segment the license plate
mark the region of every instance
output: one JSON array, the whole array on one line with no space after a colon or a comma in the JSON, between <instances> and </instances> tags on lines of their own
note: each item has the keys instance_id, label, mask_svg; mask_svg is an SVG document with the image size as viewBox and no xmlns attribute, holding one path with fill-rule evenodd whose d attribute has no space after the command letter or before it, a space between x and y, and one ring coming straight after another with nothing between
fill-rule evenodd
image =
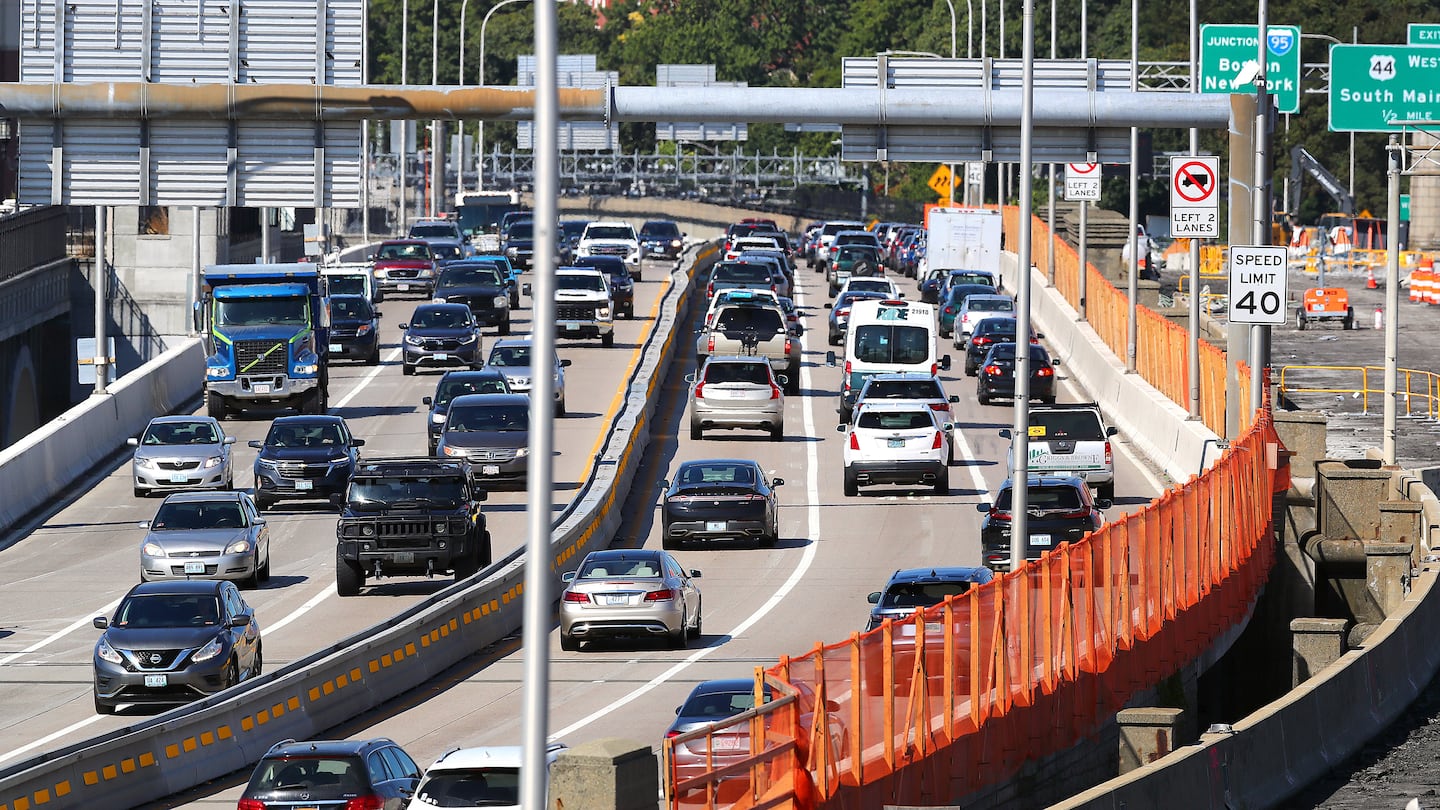
<instances>
[{"instance_id":1,"label":"license plate","mask_svg":"<svg viewBox=\"0 0 1440 810\"><path fill-rule=\"evenodd\" d=\"M706 531L711 532L723 532L727 530L727 521L706 521Z\"/></svg>"},{"instance_id":2,"label":"license plate","mask_svg":"<svg viewBox=\"0 0 1440 810\"><path fill-rule=\"evenodd\" d=\"M183 569L185 574L203 574L207 571L205 563L197 561L188 561L184 563Z\"/></svg>"},{"instance_id":3,"label":"license plate","mask_svg":"<svg viewBox=\"0 0 1440 810\"><path fill-rule=\"evenodd\" d=\"M620 595L612 594L605 596L605 604L610 605L625 605L629 603L629 598L627 595L619 594Z\"/></svg>"},{"instance_id":4,"label":"license plate","mask_svg":"<svg viewBox=\"0 0 1440 810\"><path fill-rule=\"evenodd\" d=\"M168 679L166 675L144 675L144 685L148 688L164 688L168 686Z\"/></svg>"},{"instance_id":5,"label":"license plate","mask_svg":"<svg viewBox=\"0 0 1440 810\"><path fill-rule=\"evenodd\" d=\"M483 465L481 468L481 474L483 475L492 476L500 474L500 469L498 465Z\"/></svg>"},{"instance_id":6,"label":"license plate","mask_svg":"<svg viewBox=\"0 0 1440 810\"><path fill-rule=\"evenodd\" d=\"M567 331L578 331L580 328L580 324L576 323L567 323L563 325Z\"/></svg>"},{"instance_id":7,"label":"license plate","mask_svg":"<svg viewBox=\"0 0 1440 810\"><path fill-rule=\"evenodd\" d=\"M744 740L738 736L717 736L713 738L713 748L717 751L737 751L748 746L748 741Z\"/></svg>"},{"instance_id":8,"label":"license plate","mask_svg":"<svg viewBox=\"0 0 1440 810\"><path fill-rule=\"evenodd\" d=\"M892 448L903 448L907 441L903 438L891 438L887 440L887 447Z\"/></svg>"},{"instance_id":9,"label":"license plate","mask_svg":"<svg viewBox=\"0 0 1440 810\"><path fill-rule=\"evenodd\" d=\"M337 343L329 343L328 348L329 352L336 353L341 352L343 349L342 345Z\"/></svg>"},{"instance_id":10,"label":"license plate","mask_svg":"<svg viewBox=\"0 0 1440 810\"><path fill-rule=\"evenodd\" d=\"M257 383L252 386L255 393L262 394L267 394L271 393L272 388L271 384L265 383Z\"/></svg>"},{"instance_id":11,"label":"license plate","mask_svg":"<svg viewBox=\"0 0 1440 810\"><path fill-rule=\"evenodd\" d=\"M1050 534L1030 534L1029 539L1030 545L1035 546L1043 546L1047 547L1052 545L1052 538Z\"/></svg>"},{"instance_id":12,"label":"license plate","mask_svg":"<svg viewBox=\"0 0 1440 810\"><path fill-rule=\"evenodd\" d=\"M183 473L172 473L169 477L170 483L185 483L188 481L188 477Z\"/></svg>"},{"instance_id":13,"label":"license plate","mask_svg":"<svg viewBox=\"0 0 1440 810\"><path fill-rule=\"evenodd\" d=\"M414 562L414 552L396 552L391 555L394 563L410 564Z\"/></svg>"},{"instance_id":14,"label":"license plate","mask_svg":"<svg viewBox=\"0 0 1440 810\"><path fill-rule=\"evenodd\" d=\"M297 491L306 491L313 490L314 486L314 482L310 480L303 479L295 481L295 487Z\"/></svg>"},{"instance_id":15,"label":"license plate","mask_svg":"<svg viewBox=\"0 0 1440 810\"><path fill-rule=\"evenodd\" d=\"M400 291L407 291L410 289L410 285L406 283L399 283L397 289Z\"/></svg>"},{"instance_id":16,"label":"license plate","mask_svg":"<svg viewBox=\"0 0 1440 810\"><path fill-rule=\"evenodd\" d=\"M446 353L436 353L432 355L434 360L440 361L444 361L449 359L449 355Z\"/></svg>"}]
</instances>

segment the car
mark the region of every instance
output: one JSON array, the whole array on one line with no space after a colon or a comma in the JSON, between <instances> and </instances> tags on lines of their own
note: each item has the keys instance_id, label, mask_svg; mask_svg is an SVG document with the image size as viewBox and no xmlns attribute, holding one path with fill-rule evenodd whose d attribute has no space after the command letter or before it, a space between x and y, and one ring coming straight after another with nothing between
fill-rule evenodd
<instances>
[{"instance_id":1,"label":"car","mask_svg":"<svg viewBox=\"0 0 1440 810\"><path fill-rule=\"evenodd\" d=\"M785 312L787 326L792 336L801 336L804 332L804 326L801 320L801 314L798 306L792 297L781 297L778 299L781 309Z\"/></svg>"},{"instance_id":2,"label":"car","mask_svg":"<svg viewBox=\"0 0 1440 810\"><path fill-rule=\"evenodd\" d=\"M249 447L261 450L254 463L254 499L258 509L263 512L282 499L328 499L344 492L358 457L358 450L366 440L354 437L344 419L334 415L301 415L281 417L273 421L263 441L249 441Z\"/></svg>"},{"instance_id":3,"label":"car","mask_svg":"<svg viewBox=\"0 0 1440 810\"><path fill-rule=\"evenodd\" d=\"M956 348L963 347L963 341L955 328L965 304L971 297L986 296L1010 300L1008 296L994 294L994 289L986 285L965 283L952 285L944 293L943 303L939 308L940 337L949 337L953 334ZM976 315L971 318L970 326L982 318L994 314L1014 314L1013 302L1009 310L996 310Z\"/></svg>"},{"instance_id":4,"label":"car","mask_svg":"<svg viewBox=\"0 0 1440 810\"><path fill-rule=\"evenodd\" d=\"M788 297L792 291L792 287L789 276L786 271L786 262L774 255L774 251L760 253L747 250L739 255L735 260L744 263L765 265L770 272L770 287L779 297Z\"/></svg>"},{"instance_id":5,"label":"car","mask_svg":"<svg viewBox=\"0 0 1440 810\"><path fill-rule=\"evenodd\" d=\"M851 277L846 279L844 283L837 292L875 292L883 294L885 298L897 300L905 297L893 280L886 277Z\"/></svg>"},{"instance_id":6,"label":"car","mask_svg":"<svg viewBox=\"0 0 1440 810\"><path fill-rule=\"evenodd\" d=\"M479 325L497 327L500 335L509 335L511 328L511 297L515 283L506 279L504 270L492 261L472 259L445 264L440 270L433 295L433 303L464 304Z\"/></svg>"},{"instance_id":7,"label":"car","mask_svg":"<svg viewBox=\"0 0 1440 810\"><path fill-rule=\"evenodd\" d=\"M399 324L404 332L402 342L403 352L402 373L407 376L415 374L421 367L440 367L458 365L479 368L482 364L482 339L479 325L467 305L455 303L417 305L408 323Z\"/></svg>"},{"instance_id":8,"label":"car","mask_svg":"<svg viewBox=\"0 0 1440 810\"><path fill-rule=\"evenodd\" d=\"M244 601L234 583L223 580L185 580L137 583L124 595L111 618L95 617L93 626L103 631L93 650L93 706L97 714L113 714L120 704L182 704L223 691L260 674L263 666L261 631L253 609Z\"/></svg>"},{"instance_id":9,"label":"car","mask_svg":"<svg viewBox=\"0 0 1440 810\"><path fill-rule=\"evenodd\" d=\"M360 360L366 365L377 366L380 360L379 321L381 313L374 309L369 299L359 295L333 295L328 298L331 322L329 336L328 359L351 358Z\"/></svg>"},{"instance_id":10,"label":"car","mask_svg":"<svg viewBox=\"0 0 1440 810\"><path fill-rule=\"evenodd\" d=\"M948 271L941 269L929 270L926 275L919 283L920 299L923 303L938 304L940 290Z\"/></svg>"},{"instance_id":11,"label":"car","mask_svg":"<svg viewBox=\"0 0 1440 810\"><path fill-rule=\"evenodd\" d=\"M985 318L997 315L1014 315L1015 303L1011 296L1000 294L977 293L965 295L954 316L953 338L956 349L963 347L976 323ZM968 285L956 289L969 289Z\"/></svg>"},{"instance_id":12,"label":"car","mask_svg":"<svg viewBox=\"0 0 1440 810\"><path fill-rule=\"evenodd\" d=\"M677 259L683 251L686 234L680 231L679 225L671 220L650 220L643 223L638 236L643 256L670 259Z\"/></svg>"},{"instance_id":13,"label":"car","mask_svg":"<svg viewBox=\"0 0 1440 810\"><path fill-rule=\"evenodd\" d=\"M501 270L502 276L506 281L509 295L509 307L512 311L519 308L521 291L519 280L522 274L522 270L511 263L509 259L500 254L478 254L471 257L471 261L482 261L492 263Z\"/></svg>"},{"instance_id":14,"label":"car","mask_svg":"<svg viewBox=\"0 0 1440 810\"><path fill-rule=\"evenodd\" d=\"M458 220L443 218L422 218L413 221L407 234L407 238L411 239L434 240L460 242L464 240L464 235L461 230Z\"/></svg>"},{"instance_id":15,"label":"car","mask_svg":"<svg viewBox=\"0 0 1440 810\"><path fill-rule=\"evenodd\" d=\"M661 484L666 488L662 516L662 545L668 549L682 547L692 540L754 538L759 546L772 546L779 540L777 489L785 483L783 478L771 478L754 460L719 458L685 461L678 467L673 478Z\"/></svg>"},{"instance_id":16,"label":"car","mask_svg":"<svg viewBox=\"0 0 1440 810\"><path fill-rule=\"evenodd\" d=\"M250 494L242 492L207 493L174 493L164 500L153 519L140 522L140 528L149 530L141 542L140 557L141 581L183 580L192 578L221 579L239 582L243 588L254 588L271 576L270 538L266 520L260 517Z\"/></svg>"},{"instance_id":17,"label":"car","mask_svg":"<svg viewBox=\"0 0 1440 810\"><path fill-rule=\"evenodd\" d=\"M823 223L820 228L813 253L809 258L811 268L823 272L829 259L830 248L837 234L843 231L863 230L864 223L853 220L831 220Z\"/></svg>"},{"instance_id":18,"label":"car","mask_svg":"<svg viewBox=\"0 0 1440 810\"><path fill-rule=\"evenodd\" d=\"M739 255L738 259L743 261L750 257L764 258L773 260L779 264L793 290L794 284L795 270L792 255L783 248L748 248ZM782 234L775 234L776 237Z\"/></svg>"},{"instance_id":19,"label":"car","mask_svg":"<svg viewBox=\"0 0 1440 810\"><path fill-rule=\"evenodd\" d=\"M429 808L519 808L520 776L523 753L521 746L485 746L470 748L454 748L442 754L425 772L406 810L425 810ZM559 755L568 748L564 743L552 742L546 745L546 769L553 767Z\"/></svg>"},{"instance_id":20,"label":"car","mask_svg":"<svg viewBox=\"0 0 1440 810\"><path fill-rule=\"evenodd\" d=\"M869 247L873 251L862 257L855 257L853 268L862 263L868 266L868 272L883 273L883 268L878 264L880 244L874 234L861 228L840 230L833 238L823 264L827 279L832 288L838 288L842 283L836 278L839 271L838 259L841 248L847 245L861 245ZM858 269L867 270L863 267Z\"/></svg>"},{"instance_id":21,"label":"car","mask_svg":"<svg viewBox=\"0 0 1440 810\"><path fill-rule=\"evenodd\" d=\"M639 241L634 229L629 223L621 221L598 221L589 223L576 246L575 258L604 255L617 256L631 266L634 279L638 282L642 280L642 270L640 266L641 250Z\"/></svg>"},{"instance_id":22,"label":"car","mask_svg":"<svg viewBox=\"0 0 1440 810\"><path fill-rule=\"evenodd\" d=\"M830 270L826 272L829 280L829 294L834 297L853 278L881 277L884 270L878 246L870 244L841 244L833 250ZM896 297L900 297L897 288Z\"/></svg>"},{"instance_id":23,"label":"car","mask_svg":"<svg viewBox=\"0 0 1440 810\"><path fill-rule=\"evenodd\" d=\"M534 372L532 362L532 346L530 337L501 340L493 344L484 368L503 374L512 392L528 394L532 388ZM566 389L564 369L571 366L572 360L557 357L553 375L553 386L556 415L563 417L566 413Z\"/></svg>"},{"instance_id":24,"label":"car","mask_svg":"<svg viewBox=\"0 0 1440 810\"><path fill-rule=\"evenodd\" d=\"M728 252L734 244L736 240L754 235L772 235L778 232L778 226L772 222L764 221L756 221L753 217L727 226L726 236L721 246L721 254Z\"/></svg>"},{"instance_id":25,"label":"car","mask_svg":"<svg viewBox=\"0 0 1440 810\"><path fill-rule=\"evenodd\" d=\"M1106 425L1098 403L1093 402L1032 406L1029 410L1027 441L1028 472L1032 474L1070 476L1080 477L1096 491L1097 497L1113 501L1115 477L1110 437L1117 434L1116 428ZM1013 437L1009 429L1001 429L1001 436L1008 439Z\"/></svg>"},{"instance_id":26,"label":"car","mask_svg":"<svg viewBox=\"0 0 1440 810\"><path fill-rule=\"evenodd\" d=\"M534 223L532 218L515 219L504 226L500 241L501 253L520 271L532 266L534 254Z\"/></svg>"},{"instance_id":27,"label":"car","mask_svg":"<svg viewBox=\"0 0 1440 810\"><path fill-rule=\"evenodd\" d=\"M982 319L976 323L966 344L965 359L965 373L969 376L976 376L981 363L994 343L1003 342L1014 342L1016 338L1017 320L1013 316L993 315ZM1031 327L1031 343L1037 342L1045 336L1037 332Z\"/></svg>"},{"instance_id":28,"label":"car","mask_svg":"<svg viewBox=\"0 0 1440 810\"><path fill-rule=\"evenodd\" d=\"M1063 542L1075 543L1104 524L1102 511L1111 508L1111 501L1103 498L1093 498L1089 488L1082 479L1071 476L1030 476L1026 492L1027 532L1028 536L1027 559L1037 559ZM994 571L1010 571L1011 553L1013 479L1007 479L995 495L995 501L977 504L977 510L985 514L981 529L982 562Z\"/></svg>"},{"instance_id":29,"label":"car","mask_svg":"<svg viewBox=\"0 0 1440 810\"><path fill-rule=\"evenodd\" d=\"M848 321L852 305L857 301L864 300L884 300L889 297L885 293L853 291L839 294L834 302L827 302L824 307L830 311L828 322L828 345L835 346L843 344L848 326Z\"/></svg>"},{"instance_id":30,"label":"car","mask_svg":"<svg viewBox=\"0 0 1440 810\"><path fill-rule=\"evenodd\" d=\"M937 413L922 403L907 402L874 401L856 409L852 423L838 425L838 432L849 432L843 451L844 470L843 483L845 496L858 496L859 487L886 484L931 486L938 495L949 491L949 464L954 455L951 443L952 424L940 420Z\"/></svg>"},{"instance_id":31,"label":"car","mask_svg":"<svg viewBox=\"0 0 1440 810\"><path fill-rule=\"evenodd\" d=\"M780 298L774 291L766 289L753 289L731 288L720 291L710 299L705 318L704 324L707 328L713 323L714 317L719 308L728 303L743 302L750 302L777 305L783 309Z\"/></svg>"},{"instance_id":32,"label":"car","mask_svg":"<svg viewBox=\"0 0 1440 810\"><path fill-rule=\"evenodd\" d=\"M754 249L781 249L781 244L778 232L755 231L748 235L736 237L732 239L724 253L724 260L735 260L741 253Z\"/></svg>"},{"instance_id":33,"label":"car","mask_svg":"<svg viewBox=\"0 0 1440 810\"><path fill-rule=\"evenodd\" d=\"M234 487L232 447L236 438L226 435L220 422L213 418L188 415L154 417L139 436L128 439L127 444L135 449L132 455L131 474L134 497L142 498L153 492L197 488L230 490Z\"/></svg>"},{"instance_id":34,"label":"car","mask_svg":"<svg viewBox=\"0 0 1440 810\"><path fill-rule=\"evenodd\" d=\"M565 651L578 651L581 643L602 638L622 636L661 636L673 649L685 649L690 640L702 636L702 598L696 580L701 577L701 571L684 569L668 552L643 549L605 549L589 552L577 569L561 574L565 587L560 600L560 648Z\"/></svg>"},{"instance_id":35,"label":"car","mask_svg":"<svg viewBox=\"0 0 1440 810\"><path fill-rule=\"evenodd\" d=\"M786 379L773 373L769 362L763 357L735 356L710 356L697 373L685 377L690 386L690 439L700 440L705 430L719 428L726 429L743 428L767 430L772 441L782 441L784 436L784 395L782 389Z\"/></svg>"},{"instance_id":36,"label":"car","mask_svg":"<svg viewBox=\"0 0 1440 810\"><path fill-rule=\"evenodd\" d=\"M559 336L566 338L599 338L603 347L614 346L614 321L615 309L608 274L598 268L573 266L559 268L554 275L554 285L556 329ZM533 294L532 286L528 284L524 287L525 294Z\"/></svg>"},{"instance_id":37,"label":"car","mask_svg":"<svg viewBox=\"0 0 1440 810\"><path fill-rule=\"evenodd\" d=\"M977 377L977 401L983 405L988 405L995 399L1013 400L1016 394L1016 343L1007 341L992 344L980 367ZM1052 359L1045 347L1038 344L1029 344L1030 378L1029 398L1047 404L1054 404L1056 396L1054 367L1060 364L1059 358Z\"/></svg>"},{"instance_id":38,"label":"car","mask_svg":"<svg viewBox=\"0 0 1440 810\"><path fill-rule=\"evenodd\" d=\"M947 598L964 594L972 587L990 582L993 578L993 572L985 566L965 567L931 567L896 570L881 590L869 594L867 600L872 606L865 628L866 632L880 626L887 619L899 621L911 618L915 612L941 603ZM908 637L913 639L913 626ZM907 636L903 631L896 635Z\"/></svg>"},{"instance_id":39,"label":"car","mask_svg":"<svg viewBox=\"0 0 1440 810\"><path fill-rule=\"evenodd\" d=\"M988 271L971 269L950 269L942 282L939 300L947 300L951 288L960 284L977 284L991 287L990 293L999 293L1001 285L999 278L994 274Z\"/></svg>"},{"instance_id":40,"label":"car","mask_svg":"<svg viewBox=\"0 0 1440 810\"><path fill-rule=\"evenodd\" d=\"M435 269L435 261L428 242L418 239L383 240L377 247L372 264L372 272L376 287L381 294L389 292L414 292L429 298L433 288Z\"/></svg>"},{"instance_id":41,"label":"car","mask_svg":"<svg viewBox=\"0 0 1440 810\"><path fill-rule=\"evenodd\" d=\"M634 318L635 296L634 281L628 265L619 257L609 256L588 256L574 259L572 266L598 269L608 275L615 317Z\"/></svg>"},{"instance_id":42,"label":"car","mask_svg":"<svg viewBox=\"0 0 1440 810\"><path fill-rule=\"evenodd\" d=\"M793 336L787 325L786 316L780 306L756 302L731 302L717 308L712 323L698 333L696 345L697 363L702 364L712 355L760 357L768 360L787 394L799 394L802 342Z\"/></svg>"},{"instance_id":43,"label":"car","mask_svg":"<svg viewBox=\"0 0 1440 810\"><path fill-rule=\"evenodd\" d=\"M279 741L267 750L256 766L238 802L238 810L298 810L309 807L343 810L403 810L420 781L420 768L403 748L388 738L370 738L354 740Z\"/></svg>"},{"instance_id":44,"label":"car","mask_svg":"<svg viewBox=\"0 0 1440 810\"><path fill-rule=\"evenodd\" d=\"M439 379L434 396L422 397L422 404L429 407L427 426L428 449L431 454L435 453L449 407L454 398L469 394L505 394L512 393L507 377L500 370L488 367L478 370L448 371Z\"/></svg>"},{"instance_id":45,"label":"car","mask_svg":"<svg viewBox=\"0 0 1440 810\"><path fill-rule=\"evenodd\" d=\"M860 403L871 401L910 401L921 402L938 414L944 422L953 422L953 409L951 405L959 401L958 395L947 395L939 376L913 372L869 375L859 390L855 401L847 408L843 399L839 409L842 423L849 422L855 408Z\"/></svg>"},{"instance_id":46,"label":"car","mask_svg":"<svg viewBox=\"0 0 1440 810\"><path fill-rule=\"evenodd\" d=\"M430 245L432 256L438 265L464 259L468 253L468 243L462 240L430 238L426 240Z\"/></svg>"},{"instance_id":47,"label":"car","mask_svg":"<svg viewBox=\"0 0 1440 810\"><path fill-rule=\"evenodd\" d=\"M717 292L728 289L760 289L778 292L768 264L728 261L716 263L711 271L706 288L707 298L714 296Z\"/></svg>"},{"instance_id":48,"label":"car","mask_svg":"<svg viewBox=\"0 0 1440 810\"><path fill-rule=\"evenodd\" d=\"M440 436L435 455L442 458L458 458L470 462L472 478L490 488L506 483L524 488L528 475L529 433L529 395L512 394L472 394L456 397L451 403Z\"/></svg>"},{"instance_id":49,"label":"car","mask_svg":"<svg viewBox=\"0 0 1440 810\"><path fill-rule=\"evenodd\" d=\"M365 262L340 262L342 263L322 265L321 271L324 282L324 291L327 296L350 295L359 295L365 297L373 305L377 305L383 301L383 295L376 287L370 264Z\"/></svg>"},{"instance_id":50,"label":"car","mask_svg":"<svg viewBox=\"0 0 1440 810\"><path fill-rule=\"evenodd\" d=\"M573 260L576 246L590 220L560 220L558 223L560 247L559 254L562 265L569 265Z\"/></svg>"}]
</instances>

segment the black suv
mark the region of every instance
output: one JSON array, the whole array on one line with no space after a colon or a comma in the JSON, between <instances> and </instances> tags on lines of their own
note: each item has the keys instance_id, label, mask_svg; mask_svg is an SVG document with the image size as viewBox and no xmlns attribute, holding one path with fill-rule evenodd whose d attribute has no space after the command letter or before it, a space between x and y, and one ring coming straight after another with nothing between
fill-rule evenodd
<instances>
[{"instance_id":1,"label":"black suv","mask_svg":"<svg viewBox=\"0 0 1440 810\"><path fill-rule=\"evenodd\" d=\"M1112 507L1110 499L1094 498L1084 480L1071 476L1031 476L1027 489L1027 559L1037 559L1063 542L1075 543L1104 524L1104 518L1100 511ZM977 509L986 514L981 527L982 563L997 571L1008 571L1010 567L1013 480L1007 479L1002 485L993 503L978 503Z\"/></svg>"},{"instance_id":2,"label":"black suv","mask_svg":"<svg viewBox=\"0 0 1440 810\"><path fill-rule=\"evenodd\" d=\"M669 259L676 259L683 250L683 241L685 234L680 231L678 224L670 220L653 220L644 222L637 237L644 257L661 257Z\"/></svg>"},{"instance_id":3,"label":"black suv","mask_svg":"<svg viewBox=\"0 0 1440 810\"><path fill-rule=\"evenodd\" d=\"M594 268L606 273L609 278L615 317L634 318L634 280L624 259L616 256L588 256L574 259L569 266Z\"/></svg>"},{"instance_id":4,"label":"black suv","mask_svg":"<svg viewBox=\"0 0 1440 810\"><path fill-rule=\"evenodd\" d=\"M265 511L282 499L329 499L344 491L364 440L354 437L343 418L331 415L284 416L274 420L263 442L252 440L247 445L260 451L254 464L254 498L258 509Z\"/></svg>"},{"instance_id":5,"label":"black suv","mask_svg":"<svg viewBox=\"0 0 1440 810\"><path fill-rule=\"evenodd\" d=\"M505 272L494 262L482 260L462 260L445 263L440 270L434 292L435 303L453 303L466 304L478 325L498 327L499 335L510 335L511 303L516 290L514 282L507 280Z\"/></svg>"},{"instance_id":6,"label":"black suv","mask_svg":"<svg viewBox=\"0 0 1440 810\"><path fill-rule=\"evenodd\" d=\"M491 564L490 536L480 506L487 493L473 488L465 462L422 458L369 459L357 465L343 503L337 527L336 583L339 596L356 596L368 577L377 578L396 575L429 576L452 571L456 581L464 580Z\"/></svg>"},{"instance_id":7,"label":"black suv","mask_svg":"<svg viewBox=\"0 0 1440 810\"><path fill-rule=\"evenodd\" d=\"M420 366L462 365L479 369L483 364L482 343L480 328L467 305L454 303L430 303L416 307L409 322L400 324L400 328L405 331L402 338L403 354L402 374L413 375Z\"/></svg>"},{"instance_id":8,"label":"black suv","mask_svg":"<svg viewBox=\"0 0 1440 810\"><path fill-rule=\"evenodd\" d=\"M421 769L399 745L386 737L357 740L328 740L299 742L289 739L277 743L268 750L257 765L238 803L239 810L263 810L267 808L295 808L320 806L342 808L361 807L376 810L401 810L407 806L421 778Z\"/></svg>"}]
</instances>

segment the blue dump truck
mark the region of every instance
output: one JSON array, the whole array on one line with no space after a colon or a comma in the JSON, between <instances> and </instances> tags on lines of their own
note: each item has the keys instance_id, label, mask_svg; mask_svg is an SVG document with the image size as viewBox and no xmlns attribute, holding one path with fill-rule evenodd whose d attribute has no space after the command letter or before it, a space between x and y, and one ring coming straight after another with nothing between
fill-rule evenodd
<instances>
[{"instance_id":1,"label":"blue dump truck","mask_svg":"<svg viewBox=\"0 0 1440 810\"><path fill-rule=\"evenodd\" d=\"M207 352L205 390L208 416L223 420L230 411L251 408L292 407L305 414L324 414L328 407L326 357L328 352L329 320L319 272L314 264L215 265L204 268L200 314Z\"/></svg>"}]
</instances>

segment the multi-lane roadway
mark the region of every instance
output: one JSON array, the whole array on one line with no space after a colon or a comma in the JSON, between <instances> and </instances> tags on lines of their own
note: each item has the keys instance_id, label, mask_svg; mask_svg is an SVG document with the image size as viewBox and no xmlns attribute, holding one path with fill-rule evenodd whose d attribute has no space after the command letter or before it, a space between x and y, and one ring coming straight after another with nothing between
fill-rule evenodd
<instances>
[{"instance_id":1,"label":"multi-lane roadway","mask_svg":"<svg viewBox=\"0 0 1440 810\"><path fill-rule=\"evenodd\" d=\"M853 499L842 496L840 434L835 432L838 370L824 366L824 286L803 267L797 277L807 327L801 395L787 398L787 440L777 445L751 432L712 433L699 442L684 438L685 374L694 367L693 352L682 351L664 379L664 397L647 462L632 490L618 542L658 547L659 481L681 460L719 456L751 457L782 478L781 542L768 550L736 545L676 552L683 565L703 571L704 638L684 652L651 643L613 644L562 653L552 634L549 733L570 744L617 735L655 745L692 685L708 678L745 676L783 654L807 651L819 640L836 641L865 624L866 594L880 587L893 569L934 564L979 564L978 504L1004 481L1007 444L997 433L1013 419L1009 408L976 404L973 379L958 371L944 377L950 392L959 394L956 466L949 495L877 487ZM0 553L7 586L0 595L10 637L0 640L0 717L10 742L0 754L0 765L127 724L127 715L97 719L90 707L91 618L106 611L133 582L140 533L134 522L150 516L156 503L131 499L123 466L21 543ZM357 598L340 600L333 591L333 512L319 507L284 509L272 518L277 562L273 581L249 597L259 610L265 634L268 670L394 614L444 584L398 579ZM358 719L337 734L392 736L424 765L455 746L519 743L522 656L518 638L478 654L424 689ZM433 387L434 376L405 381L389 363L376 369L339 367L332 372L332 410L348 418L372 455L423 449L424 411L418 400ZM610 399L645 321L623 324L615 350L561 343L560 355L574 359L568 382L571 416L557 424L557 506L584 473ZM1109 518L1134 509L1156 496L1162 483L1121 436L1116 446L1117 500ZM523 542L522 493L494 495L488 505L497 557ZM234 807L244 774L167 801L168 806ZM385 302L385 340L390 360L409 302ZM638 286L637 313L648 313L661 285L649 280ZM265 420L230 422L242 442L263 435ZM1061 401L1085 398L1062 380Z\"/></svg>"}]
</instances>

